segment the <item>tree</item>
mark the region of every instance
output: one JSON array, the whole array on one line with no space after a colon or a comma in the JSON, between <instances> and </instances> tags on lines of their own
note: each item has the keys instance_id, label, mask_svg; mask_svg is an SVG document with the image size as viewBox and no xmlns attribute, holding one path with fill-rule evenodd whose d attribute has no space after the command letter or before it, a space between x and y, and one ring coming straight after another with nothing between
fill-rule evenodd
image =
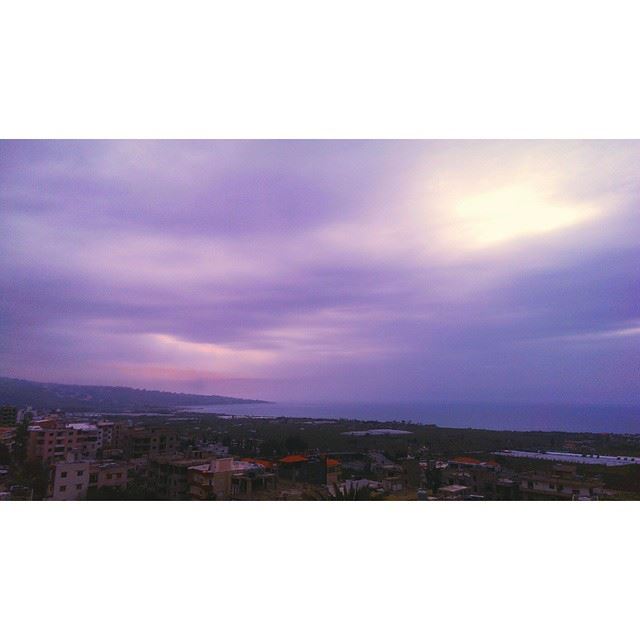
<instances>
[{"instance_id":1,"label":"tree","mask_svg":"<svg viewBox=\"0 0 640 640\"><path fill-rule=\"evenodd\" d=\"M12 459L11 454L8 448L4 444L0 443L0 464L7 465L11 463Z\"/></svg>"},{"instance_id":2,"label":"tree","mask_svg":"<svg viewBox=\"0 0 640 640\"><path fill-rule=\"evenodd\" d=\"M14 460L19 463L23 463L26 458L28 427L30 422L31 414L26 414L22 421L16 426L15 442L13 452Z\"/></svg>"},{"instance_id":3,"label":"tree","mask_svg":"<svg viewBox=\"0 0 640 640\"><path fill-rule=\"evenodd\" d=\"M285 441L285 447L288 453L302 453L306 451L308 447L307 442L303 439L297 436L289 436Z\"/></svg>"}]
</instances>

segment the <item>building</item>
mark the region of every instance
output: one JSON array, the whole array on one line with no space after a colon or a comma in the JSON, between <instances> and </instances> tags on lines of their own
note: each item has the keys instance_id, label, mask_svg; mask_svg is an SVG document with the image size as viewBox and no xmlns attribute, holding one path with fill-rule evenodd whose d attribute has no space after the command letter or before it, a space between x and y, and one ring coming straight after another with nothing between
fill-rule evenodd
<instances>
[{"instance_id":1,"label":"building","mask_svg":"<svg viewBox=\"0 0 640 640\"><path fill-rule=\"evenodd\" d=\"M481 461L474 458L464 456L460 456L449 460L446 468L442 472L443 483L451 485L461 485L469 487L470 493L492 499L496 498L496 485L500 470L500 465L492 461Z\"/></svg>"},{"instance_id":2,"label":"building","mask_svg":"<svg viewBox=\"0 0 640 640\"><path fill-rule=\"evenodd\" d=\"M341 463L337 459L327 457L325 460L326 468L326 485L331 486L339 482L341 473Z\"/></svg>"},{"instance_id":3,"label":"building","mask_svg":"<svg viewBox=\"0 0 640 640\"><path fill-rule=\"evenodd\" d=\"M520 500L520 486L518 480L514 478L499 478L496 483L496 494L495 496L497 500L511 501Z\"/></svg>"},{"instance_id":4,"label":"building","mask_svg":"<svg viewBox=\"0 0 640 640\"><path fill-rule=\"evenodd\" d=\"M126 456L132 458L146 457L174 453L178 450L178 439L175 430L165 427L134 427L124 430L122 441L123 440L121 448L124 450Z\"/></svg>"},{"instance_id":5,"label":"building","mask_svg":"<svg viewBox=\"0 0 640 640\"><path fill-rule=\"evenodd\" d=\"M0 427L0 445L4 446L9 452L12 452L15 446L16 428L12 427Z\"/></svg>"},{"instance_id":6,"label":"building","mask_svg":"<svg viewBox=\"0 0 640 640\"><path fill-rule=\"evenodd\" d=\"M67 460L56 462L51 466L48 496L52 500L83 500L99 489L107 487L126 489L128 481L128 463L109 461L98 462L76 458L70 454Z\"/></svg>"},{"instance_id":7,"label":"building","mask_svg":"<svg viewBox=\"0 0 640 640\"><path fill-rule=\"evenodd\" d=\"M284 479L301 483L326 485L334 483L339 477L341 467L339 461L322 455L307 456L305 455L295 454L283 457L278 462L278 476Z\"/></svg>"},{"instance_id":8,"label":"building","mask_svg":"<svg viewBox=\"0 0 640 640\"><path fill-rule=\"evenodd\" d=\"M349 499L357 499L358 494L362 495L366 498L373 496L381 496L385 493L381 482L376 481L364 478L359 479L348 479L338 484L328 486L328 493L332 498L341 497Z\"/></svg>"},{"instance_id":9,"label":"building","mask_svg":"<svg viewBox=\"0 0 640 640\"><path fill-rule=\"evenodd\" d=\"M437 497L444 500L462 500L471 495L471 489L466 486L453 484L441 486L437 491Z\"/></svg>"},{"instance_id":10,"label":"building","mask_svg":"<svg viewBox=\"0 0 640 640\"><path fill-rule=\"evenodd\" d=\"M101 420L96 423L96 427L101 431L101 445L103 449L121 449L124 443L124 437L128 427L126 423Z\"/></svg>"},{"instance_id":11,"label":"building","mask_svg":"<svg viewBox=\"0 0 640 640\"><path fill-rule=\"evenodd\" d=\"M587 478L577 474L575 466L567 465L556 465L551 472L533 472L520 475L520 492L522 500L597 500L605 495L604 483L599 478Z\"/></svg>"},{"instance_id":12,"label":"building","mask_svg":"<svg viewBox=\"0 0 640 640\"><path fill-rule=\"evenodd\" d=\"M55 463L51 466L49 488L49 498L56 501L63 500L81 500L86 499L89 485L90 466L90 462L86 460L74 460L70 455L68 460Z\"/></svg>"},{"instance_id":13,"label":"building","mask_svg":"<svg viewBox=\"0 0 640 640\"><path fill-rule=\"evenodd\" d=\"M213 459L207 464L195 465L189 469L189 495L192 500L241 499L250 499L257 490L264 489L275 489L277 480L274 473L270 472L260 464L228 458Z\"/></svg>"},{"instance_id":14,"label":"building","mask_svg":"<svg viewBox=\"0 0 640 640\"><path fill-rule=\"evenodd\" d=\"M384 491L388 493L395 493L403 491L406 487L405 480L402 475L388 475L390 476L383 477L381 481Z\"/></svg>"},{"instance_id":15,"label":"building","mask_svg":"<svg viewBox=\"0 0 640 640\"><path fill-rule=\"evenodd\" d=\"M194 454L200 455L202 458L211 457L218 457L220 458L229 456L229 447L218 442L216 443L211 443L203 444L199 446L194 450Z\"/></svg>"},{"instance_id":16,"label":"building","mask_svg":"<svg viewBox=\"0 0 640 640\"><path fill-rule=\"evenodd\" d=\"M99 462L92 462L89 471L89 483L87 495L90 499L94 493L100 489L107 488L124 490L128 487L130 466L127 462L106 460Z\"/></svg>"},{"instance_id":17,"label":"building","mask_svg":"<svg viewBox=\"0 0 640 640\"><path fill-rule=\"evenodd\" d=\"M161 498L171 500L181 500L188 499L190 491L189 474L189 469L194 466L203 463L203 457L189 457L173 454L174 455L154 456L149 459L146 480L148 487Z\"/></svg>"},{"instance_id":18,"label":"building","mask_svg":"<svg viewBox=\"0 0 640 640\"><path fill-rule=\"evenodd\" d=\"M17 419L17 408L13 406L9 405L2 405L0 408L0 427L12 427L16 425Z\"/></svg>"},{"instance_id":19,"label":"building","mask_svg":"<svg viewBox=\"0 0 640 640\"><path fill-rule=\"evenodd\" d=\"M65 425L58 417L49 417L35 421L27 429L27 460L32 462L37 461L44 463L65 460L69 454L77 454L86 459L95 458L97 452L101 447L101 433L96 425L85 423L74 423Z\"/></svg>"}]
</instances>

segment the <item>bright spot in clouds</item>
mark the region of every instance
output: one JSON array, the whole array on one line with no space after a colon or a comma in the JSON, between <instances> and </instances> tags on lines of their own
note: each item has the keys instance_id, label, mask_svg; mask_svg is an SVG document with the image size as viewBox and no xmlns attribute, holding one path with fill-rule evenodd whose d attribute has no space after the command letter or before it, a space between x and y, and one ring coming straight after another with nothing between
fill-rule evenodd
<instances>
[{"instance_id":1,"label":"bright spot in clouds","mask_svg":"<svg viewBox=\"0 0 640 640\"><path fill-rule=\"evenodd\" d=\"M494 245L523 237L547 233L577 224L593 215L593 209L585 205L566 203L549 198L541 191L529 185L512 185L498 189L463 197L454 206L454 216L453 221L456 230L464 241L476 246Z\"/></svg>"}]
</instances>

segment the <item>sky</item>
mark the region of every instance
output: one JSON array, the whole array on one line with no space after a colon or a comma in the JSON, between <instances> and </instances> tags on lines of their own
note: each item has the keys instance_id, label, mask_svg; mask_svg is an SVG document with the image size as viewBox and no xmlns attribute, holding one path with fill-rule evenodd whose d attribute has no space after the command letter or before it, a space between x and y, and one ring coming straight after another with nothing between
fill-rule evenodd
<instances>
[{"instance_id":1,"label":"sky","mask_svg":"<svg viewBox=\"0 0 640 640\"><path fill-rule=\"evenodd\" d=\"M81 141L0 141L0 375L37 380L87 384L109 384L286 401L458 401L638 404L640 385L640 141L265 141Z\"/></svg>"}]
</instances>

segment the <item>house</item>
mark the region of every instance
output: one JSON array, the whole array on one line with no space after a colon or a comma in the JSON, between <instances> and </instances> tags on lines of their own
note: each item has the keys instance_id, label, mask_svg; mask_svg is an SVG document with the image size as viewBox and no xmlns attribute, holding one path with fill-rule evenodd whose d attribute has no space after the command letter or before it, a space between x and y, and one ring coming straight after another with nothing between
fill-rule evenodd
<instances>
[{"instance_id":1,"label":"house","mask_svg":"<svg viewBox=\"0 0 640 640\"><path fill-rule=\"evenodd\" d=\"M552 472L533 472L520 475L520 493L523 500L597 500L605 495L604 482L597 478L588 478L577 474L575 465L554 465Z\"/></svg>"},{"instance_id":2,"label":"house","mask_svg":"<svg viewBox=\"0 0 640 640\"><path fill-rule=\"evenodd\" d=\"M325 484L331 486L335 484L339 481L341 473L341 462L335 459L327 457L325 460L326 470L326 480Z\"/></svg>"},{"instance_id":3,"label":"house","mask_svg":"<svg viewBox=\"0 0 640 640\"><path fill-rule=\"evenodd\" d=\"M339 460L323 455L305 455L296 454L283 457L278 462L278 476L284 479L305 484L313 484L326 485L333 484L339 480L341 469L341 464Z\"/></svg>"},{"instance_id":4,"label":"house","mask_svg":"<svg viewBox=\"0 0 640 640\"><path fill-rule=\"evenodd\" d=\"M503 477L497 480L495 490L496 490L495 497L498 500L520 500L520 488L519 481L514 478Z\"/></svg>"},{"instance_id":5,"label":"house","mask_svg":"<svg viewBox=\"0 0 640 640\"><path fill-rule=\"evenodd\" d=\"M496 485L501 467L498 463L491 461L482 461L471 457L463 456L459 456L449 460L446 468L442 472L442 479L445 484L454 485L461 485L469 487L472 494L479 495L491 499L496 498Z\"/></svg>"},{"instance_id":6,"label":"house","mask_svg":"<svg viewBox=\"0 0 640 640\"><path fill-rule=\"evenodd\" d=\"M229 458L213 459L209 463L196 465L189 468L189 497L194 500L209 500L239 498L250 498L255 490L262 488L275 488L276 482L275 474L256 463Z\"/></svg>"},{"instance_id":7,"label":"house","mask_svg":"<svg viewBox=\"0 0 640 640\"><path fill-rule=\"evenodd\" d=\"M455 484L448 485L444 485L437 490L437 497L444 500L462 500L471 495L471 489L466 486Z\"/></svg>"},{"instance_id":8,"label":"house","mask_svg":"<svg viewBox=\"0 0 640 640\"><path fill-rule=\"evenodd\" d=\"M384 490L381 482L374 481L368 479L363 478L359 479L347 479L342 483L328 486L329 495L336 497L336 492L339 492L343 496L352 496L358 493L363 493L368 495L373 494L382 494Z\"/></svg>"}]
</instances>

